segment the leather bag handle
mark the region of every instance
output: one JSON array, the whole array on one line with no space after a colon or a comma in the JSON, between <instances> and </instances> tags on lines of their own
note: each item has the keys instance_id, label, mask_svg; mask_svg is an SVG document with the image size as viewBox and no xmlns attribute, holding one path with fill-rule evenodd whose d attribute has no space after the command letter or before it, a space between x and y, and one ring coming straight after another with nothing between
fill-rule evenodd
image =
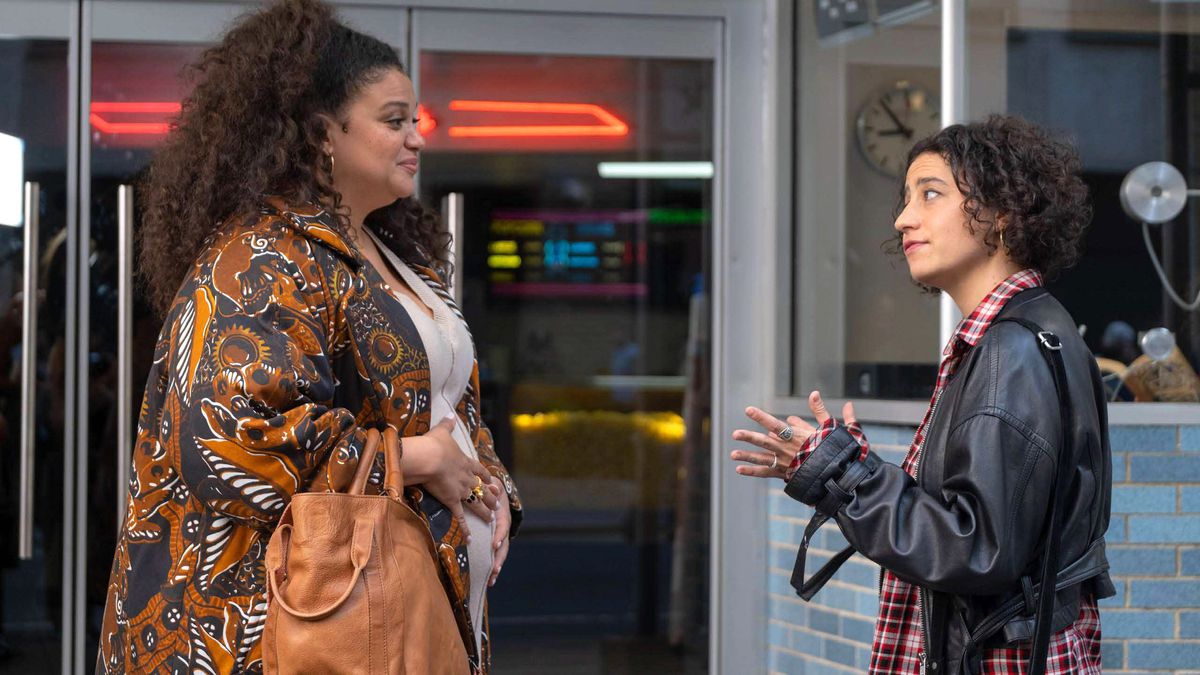
<instances>
[{"instance_id":1,"label":"leather bag handle","mask_svg":"<svg viewBox=\"0 0 1200 675\"><path fill-rule=\"evenodd\" d=\"M377 430L371 429L366 432L366 443L362 451L361 457L347 494L356 495L365 495L365 488L371 473L381 440L381 435Z\"/></svg>"},{"instance_id":2,"label":"leather bag handle","mask_svg":"<svg viewBox=\"0 0 1200 675\"><path fill-rule=\"evenodd\" d=\"M404 495L404 475L402 467L402 456L403 452L400 438L394 428L388 427L382 431L382 441L385 458L385 476L384 480L385 486L384 491L394 498L399 499Z\"/></svg>"},{"instance_id":3,"label":"leather bag handle","mask_svg":"<svg viewBox=\"0 0 1200 675\"><path fill-rule=\"evenodd\" d=\"M353 479L347 493L353 495L363 495L381 445L385 458L384 493L396 499L401 498L404 492L404 473L402 467L403 450L401 441L396 431L388 426L382 433L374 429L368 430L366 443Z\"/></svg>"},{"instance_id":4,"label":"leather bag handle","mask_svg":"<svg viewBox=\"0 0 1200 675\"><path fill-rule=\"evenodd\" d=\"M267 575L271 596L283 610L295 618L312 621L323 619L337 610L351 595L369 559L372 543L374 527L370 521L356 521L350 554L354 572L347 587L338 599L325 609L312 612L302 612L291 607L285 600L277 585L277 574L271 572ZM281 539L281 546L285 569L291 542L292 524L284 524L277 529Z\"/></svg>"}]
</instances>

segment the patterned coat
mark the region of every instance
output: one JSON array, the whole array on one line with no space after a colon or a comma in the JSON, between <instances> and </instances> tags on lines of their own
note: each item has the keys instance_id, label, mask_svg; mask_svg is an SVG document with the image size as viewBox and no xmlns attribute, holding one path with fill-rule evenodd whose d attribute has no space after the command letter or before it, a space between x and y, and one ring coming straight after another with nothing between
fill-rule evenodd
<instances>
[{"instance_id":1,"label":"patterned coat","mask_svg":"<svg viewBox=\"0 0 1200 675\"><path fill-rule=\"evenodd\" d=\"M418 331L375 269L337 232L332 215L316 207L294 208L268 197L260 213L228 221L208 241L168 313L157 346L140 413L125 519L117 546L108 590L97 669L101 673L261 672L261 634L266 614L264 555L270 533L294 492L349 485L365 440L365 430L390 425L403 436L423 435L431 426L429 364ZM406 496L428 522L438 547L441 574L476 674L489 672L486 620L481 649L476 649L468 603L469 583L465 536L446 508L414 486ZM457 412L467 426L483 464L500 479L509 495L515 532L522 514L519 496L494 451L491 434L480 420L477 367ZM432 270L417 269L440 294L446 291Z\"/></svg>"}]
</instances>

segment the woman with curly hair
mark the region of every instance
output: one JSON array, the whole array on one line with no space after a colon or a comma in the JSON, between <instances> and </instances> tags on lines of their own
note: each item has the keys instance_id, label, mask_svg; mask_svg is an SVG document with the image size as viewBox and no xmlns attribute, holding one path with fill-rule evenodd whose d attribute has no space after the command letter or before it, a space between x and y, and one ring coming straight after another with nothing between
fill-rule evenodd
<instances>
[{"instance_id":1,"label":"woman with curly hair","mask_svg":"<svg viewBox=\"0 0 1200 675\"><path fill-rule=\"evenodd\" d=\"M473 672L489 670L485 588L495 582L521 515L519 497L480 418L478 376L471 336L445 285L449 238L413 196L421 149L415 92L393 48L342 25L319 0L284 0L242 18L192 67L197 80L176 125L152 162L144 187L147 205L140 226L140 271L147 290L165 317L139 418L127 512L115 554L97 664L99 672L262 672L261 634L266 614L264 557L268 539L293 493L348 487L370 429L394 428L403 439L403 461L409 499L430 526L447 595Z\"/></svg>"},{"instance_id":2,"label":"woman with curly hair","mask_svg":"<svg viewBox=\"0 0 1200 675\"><path fill-rule=\"evenodd\" d=\"M1104 391L1095 363L1067 311L1042 287L1044 279L1075 263L1090 213L1076 150L1020 118L995 116L982 123L952 126L916 144L910 153L895 222L896 242L916 283L948 293L964 316L944 352L931 402L902 466L885 463L872 452L848 402L841 423L830 415L817 391L808 398L817 425L792 416L783 422L753 406L745 411L764 431L738 430L732 436L762 450L732 452L739 474L784 479L786 494L816 509L802 542L791 584L808 600L851 554L859 552L882 567L879 611L869 669L871 673L1101 673L1098 599L1114 595L1103 544L1110 517L1111 470ZM806 582L803 563L810 536L832 517L850 545Z\"/></svg>"}]
</instances>

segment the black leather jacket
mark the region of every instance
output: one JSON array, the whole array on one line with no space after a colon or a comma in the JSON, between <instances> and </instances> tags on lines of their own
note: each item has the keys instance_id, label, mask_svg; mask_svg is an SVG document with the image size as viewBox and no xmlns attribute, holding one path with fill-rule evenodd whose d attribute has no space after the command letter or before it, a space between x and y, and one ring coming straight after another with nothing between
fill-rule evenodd
<instances>
[{"instance_id":1,"label":"black leather jacket","mask_svg":"<svg viewBox=\"0 0 1200 675\"><path fill-rule=\"evenodd\" d=\"M978 667L981 649L1031 638L1034 612L1023 605L1017 615L1002 622L1003 629L982 645L968 645L971 633L1003 603L1024 596L1022 578L1036 582L1062 426L1052 373L1032 332L1013 322L995 322L964 358L934 407L915 480L897 466L872 455L857 463L859 447L843 427L826 437L789 481L788 493L810 505L835 504L833 517L853 549L922 589L927 666L930 673L971 673ZM1060 631L1077 619L1081 593L1103 598L1114 594L1102 541L1110 519L1111 463L1104 392L1093 356L1082 341L1068 312L1048 293L1038 287L1013 296L996 319L1019 316L1060 337L1074 424L1069 431L1073 450L1059 553L1060 571L1051 630ZM830 499L830 480L852 486L838 499Z\"/></svg>"}]
</instances>

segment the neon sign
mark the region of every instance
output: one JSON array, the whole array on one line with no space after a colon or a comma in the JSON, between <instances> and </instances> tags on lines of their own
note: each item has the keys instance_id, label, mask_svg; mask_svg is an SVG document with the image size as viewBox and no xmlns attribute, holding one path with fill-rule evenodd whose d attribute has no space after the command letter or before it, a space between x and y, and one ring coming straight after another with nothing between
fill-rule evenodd
<instances>
[{"instance_id":1,"label":"neon sign","mask_svg":"<svg viewBox=\"0 0 1200 675\"><path fill-rule=\"evenodd\" d=\"M448 104L451 111L586 117L591 119L585 124L455 125L448 127L447 132L450 137L477 138L534 137L620 137L629 135L629 127L625 122L601 106L588 103L519 102L505 101L453 100ZM96 101L91 103L89 121L99 132L111 134L163 135L169 132L172 122L161 119L166 115L175 116L182 110L180 102L108 102ZM431 134L440 125L431 110L422 105L418 105L418 131L423 135ZM156 120L126 120L126 116L155 116Z\"/></svg>"},{"instance_id":2,"label":"neon sign","mask_svg":"<svg viewBox=\"0 0 1200 675\"><path fill-rule=\"evenodd\" d=\"M447 129L450 137L554 137L595 136L626 136L630 132L627 124L599 105L583 103L518 102L496 101L451 100L449 110L458 111L505 113L527 113L543 115L559 115L590 116L594 121L590 124L493 125L487 126L452 126Z\"/></svg>"},{"instance_id":3,"label":"neon sign","mask_svg":"<svg viewBox=\"0 0 1200 675\"><path fill-rule=\"evenodd\" d=\"M121 134L164 135L170 130L170 123L164 121L148 122L114 121L105 116L110 114L131 115L155 115L161 118L162 114L173 115L180 113L181 104L177 102L91 102L89 122L98 130L104 133Z\"/></svg>"}]
</instances>

